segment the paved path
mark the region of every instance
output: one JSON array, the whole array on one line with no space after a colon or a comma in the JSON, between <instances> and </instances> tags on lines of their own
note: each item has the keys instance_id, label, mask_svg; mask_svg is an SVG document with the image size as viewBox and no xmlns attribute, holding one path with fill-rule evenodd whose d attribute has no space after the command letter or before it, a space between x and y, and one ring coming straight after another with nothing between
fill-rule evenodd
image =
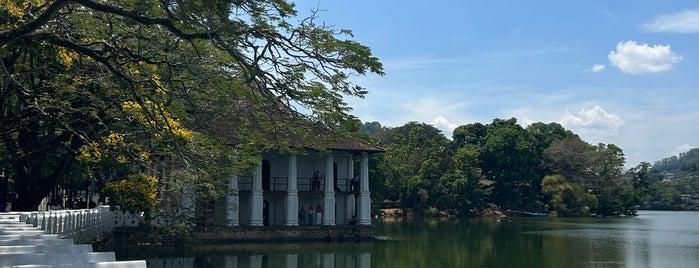
<instances>
[{"instance_id":1,"label":"paved path","mask_svg":"<svg viewBox=\"0 0 699 268\"><path fill-rule=\"evenodd\" d=\"M114 252L93 252L91 245L79 244L74 244L72 239L62 239L56 234L50 234L33 225L21 222L19 213L0 213L0 267L67 267L76 268L89 267L110 268L114 267L133 268L147 268L145 260L133 261L116 261Z\"/></svg>"}]
</instances>

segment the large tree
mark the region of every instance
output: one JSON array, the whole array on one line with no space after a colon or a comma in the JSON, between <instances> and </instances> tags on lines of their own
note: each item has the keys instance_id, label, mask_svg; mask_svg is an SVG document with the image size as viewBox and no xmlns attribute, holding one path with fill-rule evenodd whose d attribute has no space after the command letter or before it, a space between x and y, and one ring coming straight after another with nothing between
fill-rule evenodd
<instances>
[{"instance_id":1,"label":"large tree","mask_svg":"<svg viewBox=\"0 0 699 268\"><path fill-rule=\"evenodd\" d=\"M613 144L600 144L592 147L591 158L591 165L588 169L589 174L588 181L589 188L591 193L597 196L598 202L596 213L602 215L622 215L620 214L632 215L636 213L635 206L639 205L637 200L633 200L633 190L632 181L622 176L624 167L625 159L622 149Z\"/></svg>"},{"instance_id":2,"label":"large tree","mask_svg":"<svg viewBox=\"0 0 699 268\"><path fill-rule=\"evenodd\" d=\"M451 159L448 170L441 176L437 190L435 200L438 208L443 209L452 209L458 214L467 214L476 213L488 207L489 203L490 187L482 182L483 179L480 168L479 151L476 146L465 146L456 150Z\"/></svg>"},{"instance_id":3,"label":"large tree","mask_svg":"<svg viewBox=\"0 0 699 268\"><path fill-rule=\"evenodd\" d=\"M559 140L552 142L548 148L546 148L542 154L543 166L548 170L550 174L558 174L563 176L567 180L582 185L588 181L588 169L592 166L590 154L593 147L578 137L572 137L565 139ZM591 188L591 185L585 185L586 188Z\"/></svg>"},{"instance_id":4,"label":"large tree","mask_svg":"<svg viewBox=\"0 0 699 268\"><path fill-rule=\"evenodd\" d=\"M540 192L540 183L542 178L538 176L537 171L540 164L535 145L536 141L533 136L518 124L515 118L505 119L494 119L492 123L487 126L487 132L485 142L482 148L482 168L486 177L494 181L493 197L496 204L507 209L525 209L536 201Z\"/></svg>"},{"instance_id":5,"label":"large tree","mask_svg":"<svg viewBox=\"0 0 699 268\"><path fill-rule=\"evenodd\" d=\"M194 164L184 151L200 134L222 134L218 131L207 131L208 123L241 115L239 121L227 124L228 136L218 142L237 142L236 152L242 155L261 148L261 141L270 142L270 137L261 138L261 130L274 132L286 130L296 135L275 135L271 140L282 145L294 145L290 137L309 137L310 127L293 127L296 122L312 122L308 125L333 130L343 129L355 122L342 96L364 96L367 90L348 81L350 74L383 73L381 64L371 53L369 48L351 40L351 32L332 28L319 22L315 14L295 22L294 5L282 0L206 1L153 0L109 1L90 0L15 1L0 2L0 135L3 166L11 166L10 175L15 177L20 200L13 204L16 209L34 209L71 166L84 165L86 169L94 169L109 158L111 163L128 164L134 168L146 166L155 157L177 158L187 164Z\"/></svg>"},{"instance_id":6,"label":"large tree","mask_svg":"<svg viewBox=\"0 0 699 268\"><path fill-rule=\"evenodd\" d=\"M544 184L552 209L564 215L577 215L583 212L595 213L599 215L617 215L624 214L631 215L635 214L635 207L640 204L639 192L634 189L634 182L623 175L623 171L625 160L623 152L619 147L613 144L605 144L591 145L581 140L577 136L566 139L555 141L544 151L544 166L555 176L548 176L548 181ZM592 200L587 197L588 193L596 198L596 203L593 207L591 202L581 202L581 200ZM638 189L642 188L641 183L643 179L638 179ZM570 200L560 199L567 193ZM589 206L589 211L580 210ZM638 170L643 170L642 165ZM645 177L644 173L639 176ZM579 206L586 203L586 206Z\"/></svg>"},{"instance_id":7,"label":"large tree","mask_svg":"<svg viewBox=\"0 0 699 268\"><path fill-rule=\"evenodd\" d=\"M435 127L424 123L410 122L403 126L392 129L390 137L390 143L385 146L387 150L383 158L382 167L383 173L386 177L387 190L393 193L388 195L399 197L404 208L414 208L418 214L429 204L441 176L446 169L446 163L450 156L448 145L450 141Z\"/></svg>"}]
</instances>

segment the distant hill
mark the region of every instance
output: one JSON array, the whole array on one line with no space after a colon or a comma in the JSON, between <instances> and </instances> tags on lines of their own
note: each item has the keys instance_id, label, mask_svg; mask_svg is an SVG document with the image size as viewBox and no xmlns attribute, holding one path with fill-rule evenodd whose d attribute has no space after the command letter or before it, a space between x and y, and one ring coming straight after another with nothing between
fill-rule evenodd
<instances>
[{"instance_id":1,"label":"distant hill","mask_svg":"<svg viewBox=\"0 0 699 268\"><path fill-rule=\"evenodd\" d=\"M699 148L694 148L678 156L674 156L657 161L652 166L648 174L648 182L650 186L647 196L643 200L644 208L650 209L673 210L699 210Z\"/></svg>"},{"instance_id":2,"label":"distant hill","mask_svg":"<svg viewBox=\"0 0 699 268\"><path fill-rule=\"evenodd\" d=\"M699 177L699 148L694 148L680 155L666 158L655 162L652 166L648 182L653 183L664 179L673 180L681 179L682 180L687 180Z\"/></svg>"}]
</instances>

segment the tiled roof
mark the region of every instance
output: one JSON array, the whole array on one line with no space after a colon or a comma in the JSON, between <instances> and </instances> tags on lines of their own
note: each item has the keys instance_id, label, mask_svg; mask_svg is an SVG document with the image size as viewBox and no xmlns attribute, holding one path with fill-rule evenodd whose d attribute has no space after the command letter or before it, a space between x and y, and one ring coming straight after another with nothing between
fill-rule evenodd
<instances>
[{"instance_id":1,"label":"tiled roof","mask_svg":"<svg viewBox=\"0 0 699 268\"><path fill-rule=\"evenodd\" d=\"M385 150L384 148L359 140L345 140L345 141L329 143L326 147L326 149L331 150L359 151L362 152L375 153L384 152Z\"/></svg>"}]
</instances>

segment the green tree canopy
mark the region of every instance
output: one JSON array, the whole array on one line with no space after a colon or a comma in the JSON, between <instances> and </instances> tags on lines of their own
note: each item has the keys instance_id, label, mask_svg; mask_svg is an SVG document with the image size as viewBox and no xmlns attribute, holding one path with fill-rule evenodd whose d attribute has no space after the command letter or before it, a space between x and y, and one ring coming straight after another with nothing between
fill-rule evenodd
<instances>
[{"instance_id":1,"label":"green tree canopy","mask_svg":"<svg viewBox=\"0 0 699 268\"><path fill-rule=\"evenodd\" d=\"M404 207L416 208L419 213L428 203L441 175L445 169L445 160L449 158L448 150L449 140L436 128L428 124L411 122L403 126L392 129L391 134L391 143L387 145L382 167L386 176L386 183L388 190L396 193L388 196L399 196Z\"/></svg>"},{"instance_id":2,"label":"green tree canopy","mask_svg":"<svg viewBox=\"0 0 699 268\"><path fill-rule=\"evenodd\" d=\"M2 161L13 168L9 171L16 179L20 200L13 206L18 209L34 209L70 165L91 163L86 169L99 165L107 155L102 153L114 138L126 145L124 151L107 154L117 162L143 168L153 156L186 159L187 144L198 134L222 134L218 132L207 133L202 123L240 116L221 142L234 142L240 155L260 149L270 137L263 137L262 131L307 131L294 135L309 137L309 128L284 127L306 119L312 126L339 131L357 123L342 97L349 95L363 97L368 91L347 79L354 74L383 73L382 65L367 47L353 41L351 31L332 28L319 21L315 14L296 22L293 3L276 0L227 1L103 1L87 0L21 1L12 0L0 2L0 137L3 144ZM270 141L292 146L289 135L274 135ZM81 154L86 161L76 162ZM306 111L297 114L294 109Z\"/></svg>"},{"instance_id":3,"label":"green tree canopy","mask_svg":"<svg viewBox=\"0 0 699 268\"><path fill-rule=\"evenodd\" d=\"M515 117L507 120L499 119L494 119L492 123L487 126L486 140L481 152L482 158L482 167L484 175L495 182L493 193L495 203L507 209L515 208L524 209L530 202L537 201L541 180L536 172L539 166L539 160L537 156L534 137L518 124Z\"/></svg>"}]
</instances>

